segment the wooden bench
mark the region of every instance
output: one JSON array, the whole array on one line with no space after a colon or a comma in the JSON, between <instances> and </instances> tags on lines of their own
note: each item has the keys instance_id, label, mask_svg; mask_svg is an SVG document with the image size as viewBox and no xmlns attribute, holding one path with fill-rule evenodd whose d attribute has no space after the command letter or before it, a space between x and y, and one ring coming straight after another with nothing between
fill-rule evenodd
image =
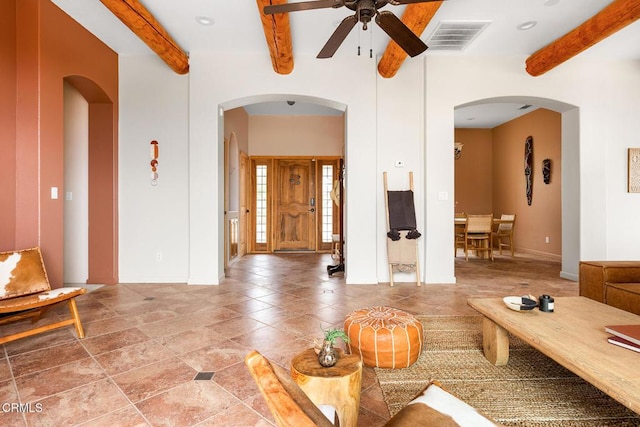
<instances>
[{"instance_id":1,"label":"wooden bench","mask_svg":"<svg viewBox=\"0 0 640 427\"><path fill-rule=\"evenodd\" d=\"M0 325L15 322L26 319L31 319L32 327L22 331L16 332L0 337L0 344L67 326L74 325L79 338L84 338L84 334L75 300L76 297L86 293L86 289L79 287L64 287L51 290L39 247L21 250L0 253ZM61 302L67 302L70 312L70 318L38 326L35 324L48 309Z\"/></svg>"}]
</instances>

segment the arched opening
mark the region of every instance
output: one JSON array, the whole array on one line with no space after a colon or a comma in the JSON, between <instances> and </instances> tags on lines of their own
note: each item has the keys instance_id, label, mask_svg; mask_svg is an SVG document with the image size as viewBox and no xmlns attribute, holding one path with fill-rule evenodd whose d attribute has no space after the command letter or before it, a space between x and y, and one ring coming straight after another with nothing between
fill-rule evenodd
<instances>
[{"instance_id":1,"label":"arched opening","mask_svg":"<svg viewBox=\"0 0 640 427\"><path fill-rule=\"evenodd\" d=\"M117 255L118 226L117 220L117 150L115 135L116 130L113 103L102 89L94 82L82 76L69 76L64 79L65 87L65 158L70 160L69 164L65 163L65 244L64 253L65 265L78 262L80 266L65 274L65 280L80 281L84 278L85 283L115 284L118 280Z\"/></svg>"},{"instance_id":2,"label":"arched opening","mask_svg":"<svg viewBox=\"0 0 640 427\"><path fill-rule=\"evenodd\" d=\"M222 133L225 148L223 156L225 162L223 176L226 198L219 202L230 209L224 209L227 216L218 227L221 232L229 233L233 231L232 217L239 217L238 231L238 251L241 257L246 251L255 250L252 239L255 233L255 212L242 206L255 205L251 198L255 196L255 188L250 185L254 162L249 160L252 156L263 160L270 157L279 157L308 163L314 170L313 178L316 188L313 194L304 196L309 205L303 209L315 215L313 225L303 225L308 228L313 227L313 234L322 235L322 227L327 221L323 216L335 215L337 221L337 209L328 214L320 209L320 205L331 203L330 199L320 201L322 180L320 173L325 169L331 169L329 173L336 177L339 172L338 161L332 168L323 164L324 157L330 157L329 152L335 157L344 158L346 134L345 106L326 99L295 95L273 94L245 98L232 101L220 106L220 127L224 129ZM302 123L315 114L326 114L331 110L332 122L340 121L339 136L341 146L338 153L329 149L330 144L325 141L325 145L302 136L296 139L295 132L299 132L299 125L288 126L282 124L283 117L287 117L289 125L295 122ZM257 106L272 109L254 116L252 108ZM230 234L221 253L227 252L233 248ZM276 163L269 163L273 169L268 173L277 173ZM325 244L330 252L333 246L331 240ZM277 133L286 135L275 142ZM270 246L265 252L272 252L275 246ZM271 235L282 235L270 230ZM320 238L326 240L328 236L321 236ZM234 207L238 208L239 212L234 212ZM330 232L328 239L333 239ZM305 110L301 113L293 112Z\"/></svg>"},{"instance_id":3,"label":"arched opening","mask_svg":"<svg viewBox=\"0 0 640 427\"><path fill-rule=\"evenodd\" d=\"M545 246L559 239L557 253L562 260L561 277L577 280L577 268L579 257L579 204L577 200L579 193L579 148L578 108L572 105L546 98L512 96L482 99L455 107L456 123L456 136L466 134L458 125L473 129L473 124L461 124L471 116L475 116L476 121L481 121L483 114L499 116L507 111L499 111L502 106L513 106L514 110L523 106L530 106L524 111L513 112L511 117L489 129L485 129L483 136L485 146L484 161L478 158L479 149L466 143L459 160L455 160L456 192L463 186L469 171L459 170L468 159L490 165L490 176L484 192L490 200L481 208L499 217L505 206L518 215L517 225L527 239L528 252L545 254ZM525 186L523 149L526 136L531 135L534 141L533 166L533 201L530 207L525 198ZM552 166L550 183L543 182L542 161L550 159ZM454 208L456 212L470 209L469 204L460 204L456 195ZM540 224L551 224L548 230ZM540 139L536 147L536 134ZM476 180L474 192L478 193ZM554 237L549 237L549 233L554 233ZM549 219L544 215L553 215Z\"/></svg>"}]
</instances>

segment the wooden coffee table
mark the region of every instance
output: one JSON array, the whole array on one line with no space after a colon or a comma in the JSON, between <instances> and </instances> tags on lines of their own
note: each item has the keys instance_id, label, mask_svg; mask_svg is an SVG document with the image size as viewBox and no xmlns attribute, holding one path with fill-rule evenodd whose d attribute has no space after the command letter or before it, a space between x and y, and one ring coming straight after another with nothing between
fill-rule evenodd
<instances>
[{"instance_id":1,"label":"wooden coffee table","mask_svg":"<svg viewBox=\"0 0 640 427\"><path fill-rule=\"evenodd\" d=\"M516 336L635 412L640 414L640 354L608 343L604 326L615 324L640 324L640 316L606 305L584 297L556 297L554 312L542 312L537 309L529 311L514 311L506 307L501 298L473 298L468 300L468 304L483 315L483 345L485 357L495 365L507 365L509 354L509 343L508 332Z\"/></svg>"}]
</instances>

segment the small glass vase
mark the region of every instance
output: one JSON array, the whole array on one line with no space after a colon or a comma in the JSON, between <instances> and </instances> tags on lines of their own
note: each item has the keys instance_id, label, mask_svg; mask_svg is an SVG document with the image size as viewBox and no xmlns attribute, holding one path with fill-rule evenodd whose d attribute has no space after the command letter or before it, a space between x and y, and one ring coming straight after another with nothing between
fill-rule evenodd
<instances>
[{"instance_id":1,"label":"small glass vase","mask_svg":"<svg viewBox=\"0 0 640 427\"><path fill-rule=\"evenodd\" d=\"M318 355L318 360L321 366L326 367L332 367L337 363L338 359L338 354L331 341L325 339Z\"/></svg>"}]
</instances>

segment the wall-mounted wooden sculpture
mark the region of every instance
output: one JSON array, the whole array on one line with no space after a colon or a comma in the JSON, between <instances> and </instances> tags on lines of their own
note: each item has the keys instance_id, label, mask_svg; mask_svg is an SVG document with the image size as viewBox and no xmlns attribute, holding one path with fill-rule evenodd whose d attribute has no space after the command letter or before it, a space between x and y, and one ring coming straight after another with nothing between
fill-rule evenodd
<instances>
[{"instance_id":1,"label":"wall-mounted wooden sculpture","mask_svg":"<svg viewBox=\"0 0 640 427\"><path fill-rule=\"evenodd\" d=\"M524 159L525 165L525 169L524 171L526 183L526 192L528 206L532 204L532 193L533 171L533 136L528 136L525 143Z\"/></svg>"},{"instance_id":2,"label":"wall-mounted wooden sculpture","mask_svg":"<svg viewBox=\"0 0 640 427\"><path fill-rule=\"evenodd\" d=\"M544 159L542 162L542 167L543 179L545 184L549 184L550 182L551 168L551 160L549 159Z\"/></svg>"},{"instance_id":3,"label":"wall-mounted wooden sculpture","mask_svg":"<svg viewBox=\"0 0 640 427\"><path fill-rule=\"evenodd\" d=\"M159 149L159 145L157 141L154 140L150 142L151 151L150 149L151 162L150 160L151 172L151 185L157 185L158 175L157 169L158 165Z\"/></svg>"}]
</instances>

